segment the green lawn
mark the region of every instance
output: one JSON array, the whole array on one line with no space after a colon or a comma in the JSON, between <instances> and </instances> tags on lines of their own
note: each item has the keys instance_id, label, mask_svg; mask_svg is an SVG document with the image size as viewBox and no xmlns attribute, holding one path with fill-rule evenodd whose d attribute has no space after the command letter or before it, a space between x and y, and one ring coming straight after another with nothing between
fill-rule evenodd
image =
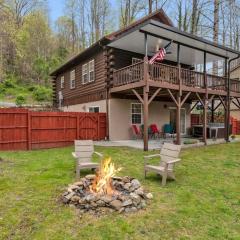
<instances>
[{"instance_id":1,"label":"green lawn","mask_svg":"<svg viewBox=\"0 0 240 240\"><path fill-rule=\"evenodd\" d=\"M134 214L122 215L115 213L99 218L88 215L81 216L76 213L75 209L63 205L59 202L59 198L66 185L74 181L74 161L71 156L72 147L67 148L25 152L1 152L0 157L4 159L0 164L0 239L52 239L89 239L93 240L102 239L106 240L143 239L212 239L217 240L224 239L240 239L240 143L222 145L183 150L181 155L182 161L176 168L177 182L168 182L165 188L161 187L159 176L150 173L146 181L143 177L143 151L126 148L108 148L98 147L97 150L112 158L117 165L124 167L120 175L128 175L136 177L141 181L145 188L153 193L154 197L147 209Z\"/></svg>"}]
</instances>

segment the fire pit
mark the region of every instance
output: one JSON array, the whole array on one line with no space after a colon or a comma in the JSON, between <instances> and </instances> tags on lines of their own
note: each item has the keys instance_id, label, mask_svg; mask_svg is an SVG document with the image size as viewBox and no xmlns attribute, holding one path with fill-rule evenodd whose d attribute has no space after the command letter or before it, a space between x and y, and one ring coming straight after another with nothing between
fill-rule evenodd
<instances>
[{"instance_id":1,"label":"fire pit","mask_svg":"<svg viewBox=\"0 0 240 240\"><path fill-rule=\"evenodd\" d=\"M107 158L101 162L99 170L95 175L88 175L76 182L70 185L67 190L62 197L62 201L66 204L77 207L81 212L88 212L99 213L108 211L117 211L121 213L124 212L134 212L138 210L146 207L147 201L153 197L151 193L146 193L143 189L140 183L137 179L126 176L124 177L116 177L116 173L117 173L122 169L120 168L116 169L114 165L111 161L111 158Z\"/></svg>"}]
</instances>

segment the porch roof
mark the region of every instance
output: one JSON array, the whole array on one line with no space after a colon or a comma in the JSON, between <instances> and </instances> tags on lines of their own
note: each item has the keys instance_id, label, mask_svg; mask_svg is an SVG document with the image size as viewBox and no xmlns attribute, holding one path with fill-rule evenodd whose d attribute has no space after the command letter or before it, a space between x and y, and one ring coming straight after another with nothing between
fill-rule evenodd
<instances>
[{"instance_id":1,"label":"porch roof","mask_svg":"<svg viewBox=\"0 0 240 240\"><path fill-rule=\"evenodd\" d=\"M218 60L223 60L223 58L231 59L240 56L240 52L214 43L212 42L196 36L182 31L174 27L161 23L158 21L151 19L121 34L110 43L109 42L109 46L117 48L142 54L145 54L144 39L144 33L148 34L148 55L150 56L155 53L157 43L161 47L165 46L169 41L173 41L171 48L171 54L167 54L166 59L172 61L177 61L177 44L181 44L180 58L180 62L188 65L197 64L203 63L203 51L207 52L207 62L210 62Z\"/></svg>"}]
</instances>

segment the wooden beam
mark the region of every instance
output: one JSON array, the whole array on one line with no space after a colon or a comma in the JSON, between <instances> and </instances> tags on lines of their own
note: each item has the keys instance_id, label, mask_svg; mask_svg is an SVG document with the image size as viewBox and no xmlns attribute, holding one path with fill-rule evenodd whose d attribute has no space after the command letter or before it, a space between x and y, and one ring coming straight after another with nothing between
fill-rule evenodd
<instances>
[{"instance_id":1,"label":"wooden beam","mask_svg":"<svg viewBox=\"0 0 240 240\"><path fill-rule=\"evenodd\" d=\"M238 98L236 96L235 100L236 99L240 107L240 102Z\"/></svg>"},{"instance_id":2,"label":"wooden beam","mask_svg":"<svg viewBox=\"0 0 240 240\"><path fill-rule=\"evenodd\" d=\"M204 104L199 94L199 93L196 92L196 95L199 100L199 101L202 105L203 107L204 105Z\"/></svg>"},{"instance_id":3,"label":"wooden beam","mask_svg":"<svg viewBox=\"0 0 240 240\"><path fill-rule=\"evenodd\" d=\"M181 98L180 91L177 96L177 101L178 105L177 103L176 116L176 143L177 145L181 145Z\"/></svg>"},{"instance_id":4,"label":"wooden beam","mask_svg":"<svg viewBox=\"0 0 240 240\"><path fill-rule=\"evenodd\" d=\"M157 89L148 101L148 103L149 105L161 90L161 88Z\"/></svg>"},{"instance_id":5,"label":"wooden beam","mask_svg":"<svg viewBox=\"0 0 240 240\"><path fill-rule=\"evenodd\" d=\"M185 96L183 100L181 101L180 105L183 106L183 105L191 93L192 92L188 92Z\"/></svg>"},{"instance_id":6,"label":"wooden beam","mask_svg":"<svg viewBox=\"0 0 240 240\"><path fill-rule=\"evenodd\" d=\"M196 107L199 102L200 101L196 101L196 102L190 110L190 114L195 107Z\"/></svg>"},{"instance_id":7,"label":"wooden beam","mask_svg":"<svg viewBox=\"0 0 240 240\"><path fill-rule=\"evenodd\" d=\"M214 99L212 99L211 104L211 121L213 124L214 120L214 103L215 105Z\"/></svg>"},{"instance_id":8,"label":"wooden beam","mask_svg":"<svg viewBox=\"0 0 240 240\"><path fill-rule=\"evenodd\" d=\"M207 144L207 113L208 107L207 109L208 103L206 96L204 99L204 103L203 107L204 105L203 112L203 141L206 146Z\"/></svg>"},{"instance_id":9,"label":"wooden beam","mask_svg":"<svg viewBox=\"0 0 240 240\"><path fill-rule=\"evenodd\" d=\"M143 99L135 89L132 89L132 91L136 96L142 104L144 104L144 100Z\"/></svg>"},{"instance_id":10,"label":"wooden beam","mask_svg":"<svg viewBox=\"0 0 240 240\"><path fill-rule=\"evenodd\" d=\"M232 102L236 107L240 109L240 106L232 100Z\"/></svg>"},{"instance_id":11,"label":"wooden beam","mask_svg":"<svg viewBox=\"0 0 240 240\"><path fill-rule=\"evenodd\" d=\"M218 105L213 109L215 112L222 103L220 103L222 102L218 103Z\"/></svg>"},{"instance_id":12,"label":"wooden beam","mask_svg":"<svg viewBox=\"0 0 240 240\"><path fill-rule=\"evenodd\" d=\"M226 106L221 96L219 95L220 102L221 102L225 110L226 110Z\"/></svg>"},{"instance_id":13,"label":"wooden beam","mask_svg":"<svg viewBox=\"0 0 240 240\"><path fill-rule=\"evenodd\" d=\"M145 85L143 95L144 101L143 105L144 109L144 132L143 136L144 144L144 151L148 151L148 113L149 115L148 108L148 93L147 88Z\"/></svg>"},{"instance_id":14,"label":"wooden beam","mask_svg":"<svg viewBox=\"0 0 240 240\"><path fill-rule=\"evenodd\" d=\"M167 90L170 95L170 96L177 106L178 106L178 102L177 101L170 90L171 89L167 89Z\"/></svg>"}]
</instances>

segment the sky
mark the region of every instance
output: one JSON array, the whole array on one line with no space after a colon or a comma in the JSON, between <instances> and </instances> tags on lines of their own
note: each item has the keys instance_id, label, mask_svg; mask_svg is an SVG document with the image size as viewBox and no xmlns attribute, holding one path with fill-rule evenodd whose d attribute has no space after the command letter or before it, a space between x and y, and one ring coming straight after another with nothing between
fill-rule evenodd
<instances>
[{"instance_id":1,"label":"sky","mask_svg":"<svg viewBox=\"0 0 240 240\"><path fill-rule=\"evenodd\" d=\"M63 15L64 14L64 10L65 0L48 0L49 6L50 17L53 24L57 19L58 17ZM116 2L119 0L110 0L112 6L116 6Z\"/></svg>"}]
</instances>

